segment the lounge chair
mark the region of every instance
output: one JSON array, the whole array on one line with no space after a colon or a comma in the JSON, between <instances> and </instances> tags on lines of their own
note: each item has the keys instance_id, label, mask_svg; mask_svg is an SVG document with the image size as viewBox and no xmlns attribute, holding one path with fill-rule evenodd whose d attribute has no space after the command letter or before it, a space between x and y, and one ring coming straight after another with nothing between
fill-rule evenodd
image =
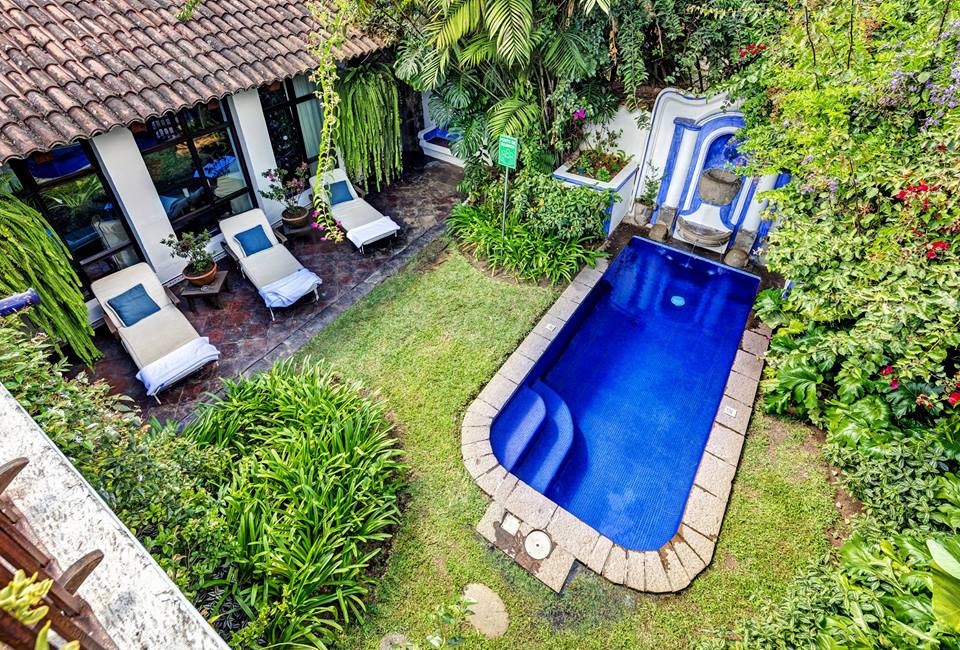
<instances>
[{"instance_id":1,"label":"lounge chair","mask_svg":"<svg viewBox=\"0 0 960 650\"><path fill-rule=\"evenodd\" d=\"M343 168L336 168L327 173L324 181L331 191L323 197L330 204L332 213L335 219L346 232L347 238L363 253L364 246L396 234L400 231L400 226L389 217L382 214L361 197L350 181Z\"/></svg>"},{"instance_id":2,"label":"lounge chair","mask_svg":"<svg viewBox=\"0 0 960 650\"><path fill-rule=\"evenodd\" d=\"M223 246L226 252L237 264L242 273L258 290L270 312L271 318L275 321L274 308L290 306L312 290L315 301L319 300L318 286L323 282L316 274L306 269L281 243L261 209L253 209L218 222L224 238Z\"/></svg>"},{"instance_id":3,"label":"lounge chair","mask_svg":"<svg viewBox=\"0 0 960 650\"><path fill-rule=\"evenodd\" d=\"M158 400L157 393L209 363L218 361L220 353L205 337L201 337L176 306L177 298L162 285L153 270L145 263L139 263L92 282L91 289L102 308L106 322L110 330L117 333L122 344L139 369L137 377L144 385L148 394Z\"/></svg>"}]
</instances>

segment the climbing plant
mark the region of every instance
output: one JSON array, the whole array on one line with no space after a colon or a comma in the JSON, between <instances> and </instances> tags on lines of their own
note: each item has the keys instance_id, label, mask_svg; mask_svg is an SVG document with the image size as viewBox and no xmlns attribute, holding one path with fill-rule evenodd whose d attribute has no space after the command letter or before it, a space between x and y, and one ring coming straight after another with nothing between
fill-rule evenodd
<instances>
[{"instance_id":1,"label":"climbing plant","mask_svg":"<svg viewBox=\"0 0 960 650\"><path fill-rule=\"evenodd\" d=\"M337 165L334 149L334 135L338 118L339 97L336 86L338 79L337 52L345 43L348 29L358 16L359 4L348 0L315 0L307 5L317 29L309 35L308 50L318 64L310 76L316 87L315 94L321 104L323 118L318 136L318 157L313 200L317 226L322 228L327 238L340 243L344 237L334 218L325 197L329 197L329 190L325 184L325 173Z\"/></svg>"},{"instance_id":2,"label":"climbing plant","mask_svg":"<svg viewBox=\"0 0 960 650\"><path fill-rule=\"evenodd\" d=\"M399 107L399 94L396 80L390 68L381 62L348 68L336 86L340 101L340 110L336 126L335 138L349 176L365 188L372 181L377 190L397 177L402 170L401 129Z\"/></svg>"},{"instance_id":3,"label":"climbing plant","mask_svg":"<svg viewBox=\"0 0 960 650\"><path fill-rule=\"evenodd\" d=\"M12 195L0 193L0 295L18 293L34 287L42 302L30 311L31 321L48 334L62 353L61 345L68 347L86 364L91 364L100 354L93 342L93 331L88 322L88 314L84 298L81 292L81 283L70 263L70 252L38 211Z\"/></svg>"}]
</instances>

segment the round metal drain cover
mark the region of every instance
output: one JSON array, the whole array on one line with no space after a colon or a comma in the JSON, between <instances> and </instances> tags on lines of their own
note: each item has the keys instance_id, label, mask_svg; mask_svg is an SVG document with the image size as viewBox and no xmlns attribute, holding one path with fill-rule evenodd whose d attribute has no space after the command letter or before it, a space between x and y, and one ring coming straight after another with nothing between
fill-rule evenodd
<instances>
[{"instance_id":1,"label":"round metal drain cover","mask_svg":"<svg viewBox=\"0 0 960 650\"><path fill-rule=\"evenodd\" d=\"M684 306L686 301L684 297L677 295L673 295L670 300L674 306L680 307Z\"/></svg>"},{"instance_id":2,"label":"round metal drain cover","mask_svg":"<svg viewBox=\"0 0 960 650\"><path fill-rule=\"evenodd\" d=\"M550 538L543 530L534 530L526 536L524 543L524 547L528 555L535 560L543 560L549 555L552 549L552 543Z\"/></svg>"}]
</instances>

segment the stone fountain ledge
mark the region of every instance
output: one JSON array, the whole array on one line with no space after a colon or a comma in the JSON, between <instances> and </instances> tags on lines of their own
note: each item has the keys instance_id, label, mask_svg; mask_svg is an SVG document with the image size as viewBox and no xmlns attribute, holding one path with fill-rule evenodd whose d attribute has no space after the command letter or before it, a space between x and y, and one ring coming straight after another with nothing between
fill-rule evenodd
<instances>
[{"instance_id":1,"label":"stone fountain ledge","mask_svg":"<svg viewBox=\"0 0 960 650\"><path fill-rule=\"evenodd\" d=\"M564 324L603 275L608 263L602 259L596 269L584 268L513 353L466 411L461 430L462 456L468 472L492 500L477 529L480 534L554 591L561 591L576 560L613 583L644 592L665 593L681 591L711 563L749 424L771 332L765 325L744 331L687 503L677 535L657 551L638 552L621 547L507 471L492 453L490 438L491 423ZM544 531L553 543L543 559L533 558L524 547L527 536L534 531Z\"/></svg>"}]
</instances>

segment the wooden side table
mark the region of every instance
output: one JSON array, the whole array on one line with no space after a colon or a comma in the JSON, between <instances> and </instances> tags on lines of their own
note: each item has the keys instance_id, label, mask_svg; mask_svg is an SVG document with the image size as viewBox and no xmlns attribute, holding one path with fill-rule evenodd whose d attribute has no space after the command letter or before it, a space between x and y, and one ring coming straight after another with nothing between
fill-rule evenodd
<instances>
[{"instance_id":1,"label":"wooden side table","mask_svg":"<svg viewBox=\"0 0 960 650\"><path fill-rule=\"evenodd\" d=\"M195 311L194 299L198 298L202 298L212 303L218 309L222 309L221 292L230 292L227 271L218 271L215 279L212 283L199 287L188 284L180 291L180 297L186 300L191 311Z\"/></svg>"}]
</instances>

